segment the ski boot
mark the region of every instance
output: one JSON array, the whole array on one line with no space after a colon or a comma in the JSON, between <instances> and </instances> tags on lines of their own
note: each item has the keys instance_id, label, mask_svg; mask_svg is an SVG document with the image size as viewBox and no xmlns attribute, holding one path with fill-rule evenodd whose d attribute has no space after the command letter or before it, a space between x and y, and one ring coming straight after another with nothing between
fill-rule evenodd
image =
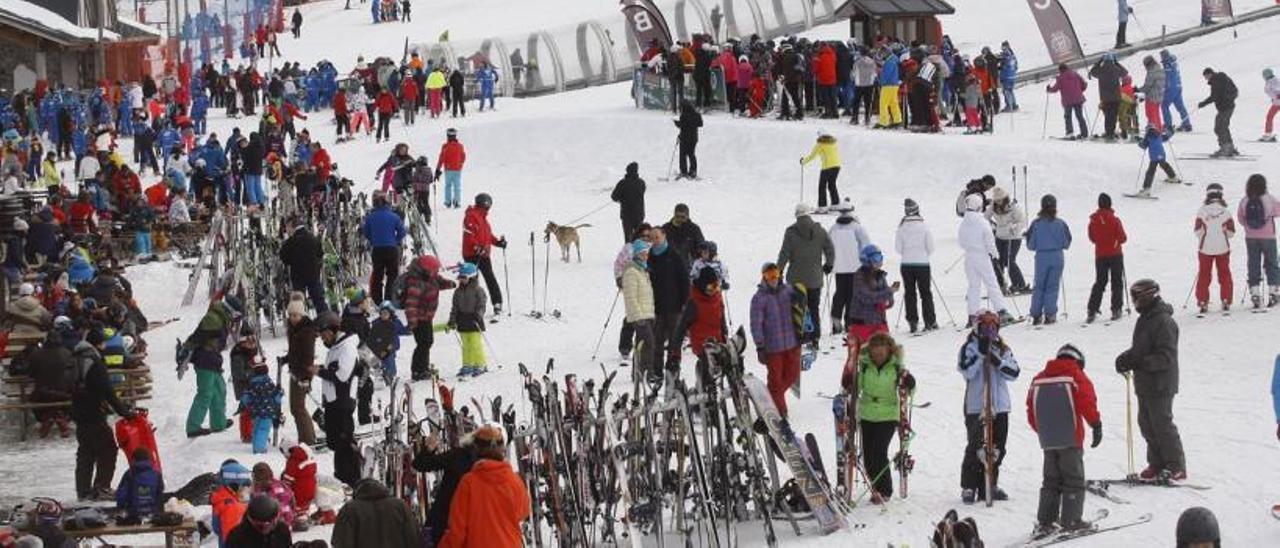
<instances>
[{"instance_id":1,"label":"ski boot","mask_svg":"<svg viewBox=\"0 0 1280 548\"><path fill-rule=\"evenodd\" d=\"M1273 143L1277 142L1277 137L1273 134L1265 134L1259 138L1259 142L1264 142Z\"/></svg>"},{"instance_id":2,"label":"ski boot","mask_svg":"<svg viewBox=\"0 0 1280 548\"><path fill-rule=\"evenodd\" d=\"M916 334L918 331L918 324L914 323L910 323L909 326L909 333L912 334Z\"/></svg>"},{"instance_id":3,"label":"ski boot","mask_svg":"<svg viewBox=\"0 0 1280 548\"><path fill-rule=\"evenodd\" d=\"M939 326L935 323L929 323L924 326L924 332L926 333L938 330Z\"/></svg>"},{"instance_id":4,"label":"ski boot","mask_svg":"<svg viewBox=\"0 0 1280 548\"><path fill-rule=\"evenodd\" d=\"M1269 308L1274 307L1278 304L1280 304L1280 285L1275 286L1271 286L1268 301L1267 307Z\"/></svg>"},{"instance_id":5,"label":"ski boot","mask_svg":"<svg viewBox=\"0 0 1280 548\"><path fill-rule=\"evenodd\" d=\"M1043 321L1041 316L1032 316L1032 325L1035 326L1039 326L1043 324Z\"/></svg>"},{"instance_id":6,"label":"ski boot","mask_svg":"<svg viewBox=\"0 0 1280 548\"><path fill-rule=\"evenodd\" d=\"M1152 196L1149 188L1144 187L1137 192L1135 196L1142 198L1149 198Z\"/></svg>"},{"instance_id":7,"label":"ski boot","mask_svg":"<svg viewBox=\"0 0 1280 548\"><path fill-rule=\"evenodd\" d=\"M1053 523L1037 523L1031 534L1031 540L1037 540L1044 539L1055 534L1060 530L1057 524Z\"/></svg>"},{"instance_id":8,"label":"ski boot","mask_svg":"<svg viewBox=\"0 0 1280 548\"><path fill-rule=\"evenodd\" d=\"M961 500L963 504L970 505L974 503L977 499L976 494L976 490L971 488L967 488L962 490Z\"/></svg>"},{"instance_id":9,"label":"ski boot","mask_svg":"<svg viewBox=\"0 0 1280 548\"><path fill-rule=\"evenodd\" d=\"M1249 291L1253 309L1258 310L1262 309L1262 295L1261 286L1255 286L1250 287Z\"/></svg>"},{"instance_id":10,"label":"ski boot","mask_svg":"<svg viewBox=\"0 0 1280 548\"><path fill-rule=\"evenodd\" d=\"M1153 466L1149 465L1141 471L1137 476L1137 480L1148 481L1156 480L1159 475L1160 470Z\"/></svg>"},{"instance_id":11,"label":"ski boot","mask_svg":"<svg viewBox=\"0 0 1280 548\"><path fill-rule=\"evenodd\" d=\"M1226 146L1222 146L1217 150L1209 155L1210 158L1223 158L1230 157L1231 153L1230 149Z\"/></svg>"},{"instance_id":12,"label":"ski boot","mask_svg":"<svg viewBox=\"0 0 1280 548\"><path fill-rule=\"evenodd\" d=\"M494 303L493 307L494 309L494 316L496 317L501 315L503 310L503 306L502 303Z\"/></svg>"},{"instance_id":13,"label":"ski boot","mask_svg":"<svg viewBox=\"0 0 1280 548\"><path fill-rule=\"evenodd\" d=\"M1122 312L1119 308L1111 312L1110 321L1117 321L1122 318Z\"/></svg>"},{"instance_id":14,"label":"ski boot","mask_svg":"<svg viewBox=\"0 0 1280 548\"><path fill-rule=\"evenodd\" d=\"M1232 303L1229 301L1223 301L1222 306L1222 311L1224 315L1229 315Z\"/></svg>"},{"instance_id":15,"label":"ski boot","mask_svg":"<svg viewBox=\"0 0 1280 548\"><path fill-rule=\"evenodd\" d=\"M1099 313L1091 310L1087 312L1086 320L1086 324L1091 324L1095 322Z\"/></svg>"},{"instance_id":16,"label":"ski boot","mask_svg":"<svg viewBox=\"0 0 1280 548\"><path fill-rule=\"evenodd\" d=\"M1007 310L1000 310L998 313L998 318L1002 327L1013 323L1015 323L1020 320L1009 314Z\"/></svg>"},{"instance_id":17,"label":"ski boot","mask_svg":"<svg viewBox=\"0 0 1280 548\"><path fill-rule=\"evenodd\" d=\"M1044 318L1043 322L1045 326L1056 324L1056 315L1050 314L1046 314Z\"/></svg>"},{"instance_id":18,"label":"ski boot","mask_svg":"<svg viewBox=\"0 0 1280 548\"><path fill-rule=\"evenodd\" d=\"M1208 310L1208 305L1206 302L1198 303L1198 314L1203 315L1207 314Z\"/></svg>"},{"instance_id":19,"label":"ski boot","mask_svg":"<svg viewBox=\"0 0 1280 548\"><path fill-rule=\"evenodd\" d=\"M1164 182L1170 184L1180 184L1183 182L1180 177L1176 176L1166 177Z\"/></svg>"}]
</instances>

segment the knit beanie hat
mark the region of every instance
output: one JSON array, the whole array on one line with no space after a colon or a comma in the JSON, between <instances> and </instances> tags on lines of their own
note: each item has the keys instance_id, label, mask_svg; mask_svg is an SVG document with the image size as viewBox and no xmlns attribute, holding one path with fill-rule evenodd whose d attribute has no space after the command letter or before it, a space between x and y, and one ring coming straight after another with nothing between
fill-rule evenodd
<instances>
[{"instance_id":1,"label":"knit beanie hat","mask_svg":"<svg viewBox=\"0 0 1280 548\"><path fill-rule=\"evenodd\" d=\"M631 243L631 257L636 258L641 253L646 253L651 249L651 245L647 242L643 240L637 239Z\"/></svg>"},{"instance_id":2,"label":"knit beanie hat","mask_svg":"<svg viewBox=\"0 0 1280 548\"><path fill-rule=\"evenodd\" d=\"M907 215L919 215L919 206L914 200L910 198L906 198L904 201L904 213Z\"/></svg>"},{"instance_id":3,"label":"knit beanie hat","mask_svg":"<svg viewBox=\"0 0 1280 548\"><path fill-rule=\"evenodd\" d=\"M695 287L701 289L705 288L712 283L719 281L719 276L713 267L703 267L699 272L695 280Z\"/></svg>"},{"instance_id":4,"label":"knit beanie hat","mask_svg":"<svg viewBox=\"0 0 1280 548\"><path fill-rule=\"evenodd\" d=\"M1221 198L1223 193L1223 188L1221 184L1217 183L1210 183L1206 189L1206 195L1210 197L1214 197Z\"/></svg>"},{"instance_id":5,"label":"knit beanie hat","mask_svg":"<svg viewBox=\"0 0 1280 548\"><path fill-rule=\"evenodd\" d=\"M1077 362L1083 370L1085 364L1085 358L1082 352L1073 343L1067 343L1058 349L1056 357L1061 358L1068 358Z\"/></svg>"},{"instance_id":6,"label":"knit beanie hat","mask_svg":"<svg viewBox=\"0 0 1280 548\"><path fill-rule=\"evenodd\" d=\"M1099 208L1108 209L1112 208L1112 199L1108 194L1104 192L1099 194L1097 202Z\"/></svg>"}]
</instances>

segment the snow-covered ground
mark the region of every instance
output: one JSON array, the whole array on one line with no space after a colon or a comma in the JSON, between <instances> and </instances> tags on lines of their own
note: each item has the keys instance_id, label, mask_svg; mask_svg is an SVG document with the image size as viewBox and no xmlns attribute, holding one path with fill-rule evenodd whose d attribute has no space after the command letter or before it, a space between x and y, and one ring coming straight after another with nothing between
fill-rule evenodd
<instances>
[{"instance_id":1,"label":"snow-covered ground","mask_svg":"<svg viewBox=\"0 0 1280 548\"><path fill-rule=\"evenodd\" d=\"M1280 27L1280 19L1241 26L1239 39L1224 31L1174 48L1180 57L1189 105L1208 95L1198 72L1206 65L1229 73L1241 89L1234 127L1238 146L1256 162L1177 161L1174 166L1193 186L1156 185L1159 201L1128 201L1119 195L1136 189L1142 152L1135 146L1041 140L1045 115L1051 136L1062 132L1058 102L1035 86L1020 89L1021 113L998 116L995 136L927 135L870 131L831 121L773 122L708 115L699 149L701 182L664 182L675 136L668 114L631 109L624 84L501 104L496 112L434 122L422 116L412 130L393 122L393 138L434 159L446 127L457 127L469 153L463 185L466 199L481 191L494 195L491 225L512 242L508 257L513 317L490 327L491 373L458 386L460 402L478 394L523 403L516 363L539 364L555 357L558 372L598 377L599 364L589 360L615 292L609 266L619 246L617 210L610 206L583 219L583 263L552 263L547 307L562 310L563 320L542 322L519 316L535 305L529 290L531 251L537 254L540 286L543 248L526 246L530 232L598 210L628 161L637 160L648 185L649 220L663 223L676 203L686 203L708 238L717 241L735 287L728 294L733 323L744 323L758 265L775 257L801 189L796 158L807 153L819 129L835 132L845 162L840 191L851 196L874 241L890 250L904 197L916 199L937 240L934 271L947 307L963 323L964 275L944 270L958 255L953 198L967 180L989 172L1008 188L1010 166L1028 166L1032 208L1044 193L1054 193L1076 239L1066 258L1066 318L1056 327L1038 331L1022 325L1005 331L1025 371L1012 390L1019 403L1032 376L1062 343L1073 342L1083 349L1098 393L1106 434L1102 447L1085 453L1090 478L1117 477L1126 472L1124 382L1112 369L1113 357L1128 345L1133 318L1108 326L1079 327L1094 267L1085 228L1099 191L1111 193L1130 236L1125 251L1129 279L1156 278L1181 325L1181 391L1175 405L1192 481L1213 486L1209 491L1159 489L1119 491L1132 505L1115 505L1089 497L1088 508L1108 507L1116 520L1151 511L1154 523L1093 538L1080 545L1171 544L1176 517L1185 507L1203 505L1216 511L1229 546L1260 546L1280 544L1280 531L1267 509L1280 498L1280 467L1268 392L1276 326L1275 314L1196 318L1180 307L1195 277L1192 219L1208 183L1220 182L1234 207L1251 172L1278 178L1280 158L1274 145L1255 144L1265 110L1260 74ZM960 408L964 384L955 370L955 354L963 335L952 330L941 308L944 330L922 339L904 338L907 364L919 381L917 400L933 403L915 414L917 464L909 498L895 501L885 511L860 506L849 518L867 527L824 539L809 524L800 538L778 527L785 546L923 544L932 524L949 508L960 507L958 475L964 436ZM178 306L187 271L165 263L129 269L140 305L152 319L182 318L148 335L157 396L150 406L170 489L234 456L247 464L264 459L279 471L284 459L276 452L257 458L230 433L187 441L183 426L195 383L172 375L172 340L191 332L204 305ZM1013 500L990 509L976 505L960 511L977 519L988 543L1005 546L1030 529L1034 517L1042 456L1019 406L1013 414L1002 482ZM49 495L71 500L74 442L58 439L19 443L8 437L0 470L0 500ZM404 37L383 40L367 28L366 13L343 13L340 1L303 8L310 16L303 44L281 46L305 64L321 57L352 59L357 52L398 52ZM816 433L830 464L834 448L829 401L815 396L815 390L834 391L844 356L824 354L804 377L805 395L790 406L797 431ZM1023 44L1023 62L1041 48L1034 28L1012 31L1026 12L1019 1L999 0L1003 10L957 3L962 11L947 28L961 44L987 40L993 22ZM332 122L318 113L306 125L328 148L343 172L366 191L374 189L372 173L390 149L366 140L332 146ZM435 11L491 5L490 18L469 22L478 29L513 24L525 8L488 1L450 1L414 12L427 22ZM1195 112L1196 132L1171 140L1173 155L1213 151L1212 108ZM461 212L447 209L437 216L443 263L459 261ZM1112 12L1088 15L1072 8L1078 31L1100 40L1113 30ZM441 336L433 356L451 382L460 354L454 339ZM1149 31L1166 9L1153 0L1134 3ZM618 317L614 317L598 360L613 368ZM1233 267L1238 287L1244 286L1243 242L1237 238ZM237 123L216 113L209 126L224 138ZM739 524L744 541L761 538L758 523ZM1170 21L1196 15L1192 8L1168 7ZM284 353L282 338L264 343L269 357ZM811 200L817 173L803 174ZM414 342L406 337L400 356L405 364ZM887 251L889 272L897 272L896 255ZM1111 2L1072 2L1101 10ZM332 471L330 456L323 455L320 470ZM751 361L747 370L762 375L763 367ZM326 527L304 535L328 537ZM1237 3L1242 11L1259 1Z\"/></svg>"}]
</instances>

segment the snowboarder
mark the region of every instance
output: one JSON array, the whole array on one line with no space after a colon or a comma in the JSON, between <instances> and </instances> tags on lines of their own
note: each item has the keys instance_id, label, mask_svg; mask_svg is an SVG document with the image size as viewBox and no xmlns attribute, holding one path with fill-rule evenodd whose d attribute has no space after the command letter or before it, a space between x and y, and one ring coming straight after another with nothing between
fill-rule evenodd
<instances>
[{"instance_id":1,"label":"snowboarder","mask_svg":"<svg viewBox=\"0 0 1280 548\"><path fill-rule=\"evenodd\" d=\"M782 417L788 417L785 393L800 375L801 321L793 315L792 308L794 290L792 286L781 282L781 268L775 263L769 262L762 265L761 280L751 301L750 316L751 336L756 348L757 360L768 368L767 383L768 391Z\"/></svg>"},{"instance_id":2,"label":"snowboarder","mask_svg":"<svg viewBox=\"0 0 1280 548\"><path fill-rule=\"evenodd\" d=\"M1265 142L1276 142L1276 137L1273 131L1273 123L1277 113L1280 113L1280 78L1277 78L1272 68L1263 69L1264 91L1270 102L1267 113L1265 117L1264 134L1259 140Z\"/></svg>"},{"instance_id":3,"label":"snowboarder","mask_svg":"<svg viewBox=\"0 0 1280 548\"><path fill-rule=\"evenodd\" d=\"M931 285L932 276L930 262L930 258L934 250L933 238L930 230L920 214L919 205L910 197L904 200L904 215L897 228L895 235L895 248L900 256L900 272L905 289L904 300L906 317L911 333L916 334L921 316L917 310L917 295L924 324L923 328L926 333L938 329Z\"/></svg>"},{"instance_id":4,"label":"snowboarder","mask_svg":"<svg viewBox=\"0 0 1280 548\"><path fill-rule=\"evenodd\" d=\"M1065 62L1059 66L1059 73L1052 84L1046 87L1046 93L1060 93L1060 99L1064 112L1065 131L1064 139L1073 139L1073 116L1078 123L1080 130L1075 139L1086 139L1090 136L1083 112L1083 106L1086 101L1085 91L1088 86L1087 82L1076 72L1069 67Z\"/></svg>"},{"instance_id":5,"label":"snowboarder","mask_svg":"<svg viewBox=\"0 0 1280 548\"><path fill-rule=\"evenodd\" d=\"M1051 194L1045 194L1041 200L1041 209L1036 220L1029 226L1026 237L1027 249L1035 252L1035 279L1029 313L1035 325L1056 323L1056 316L1058 309L1058 299L1064 268L1064 251L1070 247L1072 238L1068 225L1057 216L1057 199Z\"/></svg>"},{"instance_id":6,"label":"snowboarder","mask_svg":"<svg viewBox=\"0 0 1280 548\"><path fill-rule=\"evenodd\" d=\"M1244 226L1247 258L1248 281L1253 308L1258 309L1264 305L1270 307L1280 304L1280 268L1277 264L1275 218L1280 215L1280 203L1267 192L1267 181L1262 174L1252 174L1246 182L1246 194L1237 207L1237 220ZM1261 284L1264 272L1270 289L1269 296L1264 298L1265 289Z\"/></svg>"},{"instance_id":7,"label":"snowboarder","mask_svg":"<svg viewBox=\"0 0 1280 548\"><path fill-rule=\"evenodd\" d=\"M207 311L200 321L197 328L182 344L182 352L190 356L189 360L196 370L197 392L192 402L186 421L186 432L189 439L229 429L234 423L226 417L225 402L226 382L222 372L222 351L233 326L239 319L241 307L240 300L234 296L228 295L210 303ZM179 361L179 378L185 373L187 366L186 361ZM209 419L209 429L203 426L206 415Z\"/></svg>"},{"instance_id":8,"label":"snowboarder","mask_svg":"<svg viewBox=\"0 0 1280 548\"><path fill-rule=\"evenodd\" d=\"M1219 149L1210 156L1217 157L1232 157L1240 154L1236 148L1230 131L1230 124L1238 94L1238 89L1230 77L1225 74L1206 67L1202 73L1210 89L1210 95L1198 104L1199 109L1212 103L1217 111L1214 123L1214 132L1217 137Z\"/></svg>"},{"instance_id":9,"label":"snowboarder","mask_svg":"<svg viewBox=\"0 0 1280 548\"><path fill-rule=\"evenodd\" d=\"M983 215L984 201L981 194L971 194L965 198L965 212L958 231L958 240L964 252L964 263L968 286L966 295L968 319L967 327L973 327L978 313L981 309L981 293L985 287L989 299L998 312L1001 323L1009 323L1015 319L1007 312L1001 289L996 279L993 263L998 256L994 235L987 220Z\"/></svg>"},{"instance_id":10,"label":"snowboarder","mask_svg":"<svg viewBox=\"0 0 1280 548\"><path fill-rule=\"evenodd\" d=\"M1221 303L1224 313L1230 310L1233 299L1233 279L1230 268L1231 240L1236 232L1236 224L1223 197L1223 186L1218 183L1210 183L1207 188L1204 204L1197 212L1194 227L1198 243L1198 270L1195 287L1197 305L1201 315L1207 312L1209 301L1209 286L1213 276L1213 268L1217 269Z\"/></svg>"},{"instance_id":11,"label":"snowboarder","mask_svg":"<svg viewBox=\"0 0 1280 548\"><path fill-rule=\"evenodd\" d=\"M411 264L402 283L402 294L397 296L405 313L407 326L414 336L415 346L411 361L412 381L429 379L434 373L430 358L430 352L434 342L434 318L438 307L440 291L455 288L454 282L444 278L439 273L441 265L436 257L429 255L423 255L414 260Z\"/></svg>"},{"instance_id":12,"label":"snowboarder","mask_svg":"<svg viewBox=\"0 0 1280 548\"><path fill-rule=\"evenodd\" d=\"M1059 348L1056 355L1033 380L1026 399L1028 422L1037 433L1044 456L1043 474L1037 516L1037 525L1032 537L1041 538L1059 530L1089 529L1093 524L1082 519L1084 506L1086 481L1083 459L1084 429L1086 423L1091 429L1091 448L1096 448L1102 442L1102 422L1097 408L1095 391L1089 377L1084 373L1085 361L1083 353L1073 344L1068 343Z\"/></svg>"},{"instance_id":13,"label":"snowboarder","mask_svg":"<svg viewBox=\"0 0 1280 548\"><path fill-rule=\"evenodd\" d=\"M646 186L644 180L638 176L638 163L630 162L626 167L626 174L615 186L611 195L611 200L619 203L621 223L625 242L633 242L637 227L644 222L645 212L645 196Z\"/></svg>"},{"instance_id":14,"label":"snowboarder","mask_svg":"<svg viewBox=\"0 0 1280 548\"><path fill-rule=\"evenodd\" d=\"M1128 240L1122 221L1114 214L1111 197L1105 193L1100 193L1097 200L1098 209L1090 217L1088 232L1089 239L1095 245L1095 280L1092 286L1087 306L1086 323L1093 323L1100 313L1102 295L1110 279L1111 293L1110 308L1112 321L1118 320L1121 316L1124 299L1124 285L1125 271L1122 247Z\"/></svg>"},{"instance_id":15,"label":"snowboarder","mask_svg":"<svg viewBox=\"0 0 1280 548\"><path fill-rule=\"evenodd\" d=\"M839 213L836 223L832 225L828 232L834 250L833 269L835 285L831 306L830 315L832 325L831 334L840 335L844 333L844 323L845 309L849 304L854 276L859 266L858 259L860 250L871 244L870 238L860 221L854 214L854 205L847 199L833 206Z\"/></svg>"},{"instance_id":16,"label":"snowboarder","mask_svg":"<svg viewBox=\"0 0 1280 548\"><path fill-rule=\"evenodd\" d=\"M1172 307L1161 299L1159 285L1151 279L1140 279L1130 286L1131 301L1140 315L1134 327L1131 346L1115 358L1115 370L1122 375L1132 374L1134 390L1138 401L1138 422L1141 433L1147 444L1147 467L1138 475L1141 480L1165 479L1172 481L1181 481L1187 478L1184 452L1178 430L1173 421L1173 401L1179 386L1178 345L1179 329L1172 315Z\"/></svg>"},{"instance_id":17,"label":"snowboarder","mask_svg":"<svg viewBox=\"0 0 1280 548\"><path fill-rule=\"evenodd\" d=\"M439 548L461 548L475 546L489 546L497 548L517 548L523 545L521 524L531 513L530 496L524 481L506 461L507 450L502 425L486 424L473 433L473 442L478 459L470 471L463 476L452 499L447 531L439 544Z\"/></svg>"},{"instance_id":18,"label":"snowboarder","mask_svg":"<svg viewBox=\"0 0 1280 548\"><path fill-rule=\"evenodd\" d=\"M679 148L679 166L680 172L676 179L697 179L698 165L696 150L699 137L699 129L703 124L702 117L694 107L692 103L687 100L682 100L680 108L680 116L673 122L679 130L677 141Z\"/></svg>"},{"instance_id":19,"label":"snowboarder","mask_svg":"<svg viewBox=\"0 0 1280 548\"><path fill-rule=\"evenodd\" d=\"M1022 239L1027 227L1024 209L1018 207L1018 202L1001 187L995 187L992 191L992 201L988 213L993 224L998 256L995 270L997 278L1005 295L1014 295L1030 293L1032 289L1026 283L1023 273L1017 262L1018 253L1022 245ZM1007 285L1005 277L1006 272L1008 276Z\"/></svg>"},{"instance_id":20,"label":"snowboarder","mask_svg":"<svg viewBox=\"0 0 1280 548\"><path fill-rule=\"evenodd\" d=\"M458 272L458 286L452 297L452 304L448 320L448 327L459 332L462 356L462 364L457 377L473 377L481 375L487 371L484 334L485 326L484 314L487 307L487 296L476 280L480 270L472 263L463 263Z\"/></svg>"},{"instance_id":21,"label":"snowboarder","mask_svg":"<svg viewBox=\"0 0 1280 548\"><path fill-rule=\"evenodd\" d=\"M1192 127L1183 98L1180 70L1176 56L1166 49L1162 49L1160 53L1161 61L1165 74L1166 80L1163 101L1161 105L1164 125L1166 132L1172 131L1174 127L1171 106L1176 108L1181 118L1181 123L1177 127L1178 131L1190 132Z\"/></svg>"},{"instance_id":22,"label":"snowboarder","mask_svg":"<svg viewBox=\"0 0 1280 548\"><path fill-rule=\"evenodd\" d=\"M1158 128L1152 125L1148 125L1143 137L1138 142L1138 146L1146 150L1149 162L1144 176L1142 188L1138 191L1137 196L1146 198L1151 196L1151 188L1157 167L1164 171L1166 177L1165 182L1173 184L1181 183L1181 179L1177 175L1167 160L1164 142L1170 139L1173 134L1163 132Z\"/></svg>"},{"instance_id":23,"label":"snowboarder","mask_svg":"<svg viewBox=\"0 0 1280 548\"><path fill-rule=\"evenodd\" d=\"M813 329L808 341L803 341L816 348L821 332L820 316L821 296L824 275L831 273L834 267L834 248L831 238L825 230L811 218L814 208L806 204L796 204L794 212L795 222L786 229L776 265L780 271L785 271L787 283L802 285L807 299L807 311Z\"/></svg>"},{"instance_id":24,"label":"snowboarder","mask_svg":"<svg viewBox=\"0 0 1280 548\"><path fill-rule=\"evenodd\" d=\"M357 442L354 437L354 413L357 407L352 392L352 386L364 372L359 370L358 348L359 342L357 335L342 332L338 315L330 310L318 315L315 324L316 330L328 350L324 361L316 375L322 379L322 401L325 419L323 426L326 436L326 446L334 453L334 476L347 485L354 486L360 477L357 449Z\"/></svg>"},{"instance_id":25,"label":"snowboarder","mask_svg":"<svg viewBox=\"0 0 1280 548\"><path fill-rule=\"evenodd\" d=\"M503 295L492 266L492 246L506 250L507 244L505 236L495 237L488 221L489 212L493 204L492 197L486 193L476 194L473 206L467 208L464 216L463 229L462 253L464 261L475 265L483 276L488 294L491 298L494 315L501 315L503 306Z\"/></svg>"},{"instance_id":26,"label":"snowboarder","mask_svg":"<svg viewBox=\"0 0 1280 548\"><path fill-rule=\"evenodd\" d=\"M454 128L447 128L446 133L446 141L442 146L437 159L435 178L439 180L443 172L445 184L444 193L445 207L460 208L461 186L462 182L461 174L466 158L465 148L458 138L458 131Z\"/></svg>"},{"instance_id":27,"label":"snowboarder","mask_svg":"<svg viewBox=\"0 0 1280 548\"><path fill-rule=\"evenodd\" d=\"M986 498L982 457L984 438L984 393L990 393L992 418L993 440L996 460L992 468L994 489L990 496L992 500L1001 501L1009 499L1007 495L998 485L999 467L1006 454L1005 447L1008 435L1008 415L1012 407L1007 383L1016 380L1021 371L1011 349L999 334L1001 319L997 314L987 310L977 312L974 327L960 349L958 369L966 381L964 412L967 441L961 471L962 502L970 504L979 499Z\"/></svg>"},{"instance_id":28,"label":"snowboarder","mask_svg":"<svg viewBox=\"0 0 1280 548\"><path fill-rule=\"evenodd\" d=\"M366 215L361 231L370 244L372 270L369 283L369 295L376 302L381 302L385 295L389 295L394 287L396 278L399 274L401 247L407 232L402 218L389 205L384 193L378 191L373 194L373 209Z\"/></svg>"},{"instance_id":29,"label":"snowboarder","mask_svg":"<svg viewBox=\"0 0 1280 548\"><path fill-rule=\"evenodd\" d=\"M841 162L838 148L835 137L824 131L818 138L811 152L799 161L803 167L815 158L820 157L822 161L818 184L818 204L817 213L822 214L827 213L828 195L830 199L830 203L833 208L841 203L836 183L841 167Z\"/></svg>"}]
</instances>

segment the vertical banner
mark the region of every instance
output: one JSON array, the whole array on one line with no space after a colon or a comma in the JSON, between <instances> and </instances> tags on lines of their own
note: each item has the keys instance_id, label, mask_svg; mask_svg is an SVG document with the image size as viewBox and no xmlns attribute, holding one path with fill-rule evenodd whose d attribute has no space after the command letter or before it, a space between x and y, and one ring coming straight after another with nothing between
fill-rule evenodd
<instances>
[{"instance_id":1,"label":"vertical banner","mask_svg":"<svg viewBox=\"0 0 1280 548\"><path fill-rule=\"evenodd\" d=\"M659 10L651 0L621 0L621 9L633 35L642 49L647 47L654 39L666 47L672 45L672 38L667 23Z\"/></svg>"},{"instance_id":2,"label":"vertical banner","mask_svg":"<svg viewBox=\"0 0 1280 548\"><path fill-rule=\"evenodd\" d=\"M1225 19L1234 17L1231 0L1202 0L1202 14L1203 18L1212 19Z\"/></svg>"},{"instance_id":3,"label":"vertical banner","mask_svg":"<svg viewBox=\"0 0 1280 548\"><path fill-rule=\"evenodd\" d=\"M1064 63L1083 59L1084 55L1080 42L1068 15L1059 0L1027 0L1043 38L1053 63Z\"/></svg>"}]
</instances>

